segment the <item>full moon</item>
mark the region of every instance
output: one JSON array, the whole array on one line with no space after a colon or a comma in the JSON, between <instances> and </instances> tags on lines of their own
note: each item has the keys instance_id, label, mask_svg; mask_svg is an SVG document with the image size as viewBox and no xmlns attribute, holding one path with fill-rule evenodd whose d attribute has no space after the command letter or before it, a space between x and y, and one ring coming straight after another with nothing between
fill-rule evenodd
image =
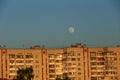
<instances>
[{"instance_id":1,"label":"full moon","mask_svg":"<svg viewBox=\"0 0 120 80\"><path fill-rule=\"evenodd\" d=\"M70 32L68 33L74 33L75 32L75 28L73 27L69 27L68 31Z\"/></svg>"}]
</instances>

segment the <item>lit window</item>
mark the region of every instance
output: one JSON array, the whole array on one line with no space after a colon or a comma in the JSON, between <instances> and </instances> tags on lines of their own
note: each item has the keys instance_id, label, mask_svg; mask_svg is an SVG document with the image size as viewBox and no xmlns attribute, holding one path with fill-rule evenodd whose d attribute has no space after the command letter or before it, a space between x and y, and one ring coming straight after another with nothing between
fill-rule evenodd
<instances>
[{"instance_id":1,"label":"lit window","mask_svg":"<svg viewBox=\"0 0 120 80\"><path fill-rule=\"evenodd\" d=\"M63 57L62 56L61 54L58 54L54 57L59 58Z\"/></svg>"},{"instance_id":2,"label":"lit window","mask_svg":"<svg viewBox=\"0 0 120 80\"><path fill-rule=\"evenodd\" d=\"M49 58L54 58L54 54L49 54Z\"/></svg>"},{"instance_id":3,"label":"lit window","mask_svg":"<svg viewBox=\"0 0 120 80\"><path fill-rule=\"evenodd\" d=\"M57 73L61 72L61 69L57 69L56 72Z\"/></svg>"},{"instance_id":4,"label":"lit window","mask_svg":"<svg viewBox=\"0 0 120 80\"><path fill-rule=\"evenodd\" d=\"M15 67L20 68L24 68L24 65L18 65Z\"/></svg>"}]
</instances>

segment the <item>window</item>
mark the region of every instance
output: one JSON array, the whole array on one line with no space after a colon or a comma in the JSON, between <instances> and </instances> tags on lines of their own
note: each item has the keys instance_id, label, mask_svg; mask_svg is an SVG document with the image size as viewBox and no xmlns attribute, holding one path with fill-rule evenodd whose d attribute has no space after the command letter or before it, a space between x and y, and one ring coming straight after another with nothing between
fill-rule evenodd
<instances>
[{"instance_id":1,"label":"window","mask_svg":"<svg viewBox=\"0 0 120 80\"><path fill-rule=\"evenodd\" d=\"M20 68L24 68L24 65L18 65L15 67ZM28 65L27 67L29 67Z\"/></svg>"},{"instance_id":2,"label":"window","mask_svg":"<svg viewBox=\"0 0 120 80\"><path fill-rule=\"evenodd\" d=\"M16 60L9 60L11 61L9 62L13 64L15 61Z\"/></svg>"},{"instance_id":3,"label":"window","mask_svg":"<svg viewBox=\"0 0 120 80\"><path fill-rule=\"evenodd\" d=\"M80 58L78 58L78 61L80 61Z\"/></svg>"},{"instance_id":4,"label":"window","mask_svg":"<svg viewBox=\"0 0 120 80\"><path fill-rule=\"evenodd\" d=\"M76 54L79 56L80 56L80 53Z\"/></svg>"},{"instance_id":5,"label":"window","mask_svg":"<svg viewBox=\"0 0 120 80\"><path fill-rule=\"evenodd\" d=\"M49 65L49 68L55 68L55 65ZM58 66L59 66L59 65L58 64Z\"/></svg>"},{"instance_id":6,"label":"window","mask_svg":"<svg viewBox=\"0 0 120 80\"><path fill-rule=\"evenodd\" d=\"M57 63L63 62L60 60L56 60L56 64Z\"/></svg>"},{"instance_id":7,"label":"window","mask_svg":"<svg viewBox=\"0 0 120 80\"><path fill-rule=\"evenodd\" d=\"M75 75L75 72L70 72L67 74L71 75Z\"/></svg>"},{"instance_id":8,"label":"window","mask_svg":"<svg viewBox=\"0 0 120 80\"><path fill-rule=\"evenodd\" d=\"M75 55L73 51L72 50L69 54L68 52L68 56L75 56Z\"/></svg>"},{"instance_id":9,"label":"window","mask_svg":"<svg viewBox=\"0 0 120 80\"><path fill-rule=\"evenodd\" d=\"M32 63L34 61L32 60L26 60L26 63Z\"/></svg>"},{"instance_id":10,"label":"window","mask_svg":"<svg viewBox=\"0 0 120 80\"><path fill-rule=\"evenodd\" d=\"M90 52L90 56L96 56L96 52Z\"/></svg>"},{"instance_id":11,"label":"window","mask_svg":"<svg viewBox=\"0 0 120 80\"><path fill-rule=\"evenodd\" d=\"M78 80L81 80L81 78L78 78Z\"/></svg>"},{"instance_id":12,"label":"window","mask_svg":"<svg viewBox=\"0 0 120 80\"><path fill-rule=\"evenodd\" d=\"M37 60L34 62L39 63L39 61Z\"/></svg>"},{"instance_id":13,"label":"window","mask_svg":"<svg viewBox=\"0 0 120 80\"><path fill-rule=\"evenodd\" d=\"M36 73L39 73L39 70L36 70Z\"/></svg>"},{"instance_id":14,"label":"window","mask_svg":"<svg viewBox=\"0 0 120 80\"><path fill-rule=\"evenodd\" d=\"M97 80L97 77L91 77L91 80Z\"/></svg>"},{"instance_id":15,"label":"window","mask_svg":"<svg viewBox=\"0 0 120 80\"><path fill-rule=\"evenodd\" d=\"M60 65L56 65L56 67L60 67Z\"/></svg>"},{"instance_id":16,"label":"window","mask_svg":"<svg viewBox=\"0 0 120 80\"><path fill-rule=\"evenodd\" d=\"M15 73L15 70L10 70L10 73Z\"/></svg>"},{"instance_id":17,"label":"window","mask_svg":"<svg viewBox=\"0 0 120 80\"><path fill-rule=\"evenodd\" d=\"M26 58L33 58L33 55L26 55Z\"/></svg>"},{"instance_id":18,"label":"window","mask_svg":"<svg viewBox=\"0 0 120 80\"><path fill-rule=\"evenodd\" d=\"M14 77L15 76L10 76L8 77L12 79Z\"/></svg>"},{"instance_id":19,"label":"window","mask_svg":"<svg viewBox=\"0 0 120 80\"><path fill-rule=\"evenodd\" d=\"M79 66L82 64L78 63L78 67Z\"/></svg>"},{"instance_id":20,"label":"window","mask_svg":"<svg viewBox=\"0 0 120 80\"><path fill-rule=\"evenodd\" d=\"M76 65L76 63L73 63L73 65Z\"/></svg>"},{"instance_id":21,"label":"window","mask_svg":"<svg viewBox=\"0 0 120 80\"><path fill-rule=\"evenodd\" d=\"M51 69L53 70L49 70L49 73L55 73L55 70Z\"/></svg>"},{"instance_id":22,"label":"window","mask_svg":"<svg viewBox=\"0 0 120 80\"><path fill-rule=\"evenodd\" d=\"M96 57L91 57L90 59L92 60L96 60Z\"/></svg>"},{"instance_id":23,"label":"window","mask_svg":"<svg viewBox=\"0 0 120 80\"><path fill-rule=\"evenodd\" d=\"M56 72L57 73L61 72L61 69L57 69Z\"/></svg>"},{"instance_id":24,"label":"window","mask_svg":"<svg viewBox=\"0 0 120 80\"><path fill-rule=\"evenodd\" d=\"M15 68L15 66L11 65L10 64L9 68Z\"/></svg>"},{"instance_id":25,"label":"window","mask_svg":"<svg viewBox=\"0 0 120 80\"><path fill-rule=\"evenodd\" d=\"M40 55L35 55L35 59L36 57L38 60L39 56ZM29 57L32 58L33 58L33 56Z\"/></svg>"},{"instance_id":26,"label":"window","mask_svg":"<svg viewBox=\"0 0 120 80\"><path fill-rule=\"evenodd\" d=\"M75 70L75 68L73 67L70 69Z\"/></svg>"},{"instance_id":27,"label":"window","mask_svg":"<svg viewBox=\"0 0 120 80\"><path fill-rule=\"evenodd\" d=\"M81 70L81 68L78 68L78 70Z\"/></svg>"},{"instance_id":28,"label":"window","mask_svg":"<svg viewBox=\"0 0 120 80\"><path fill-rule=\"evenodd\" d=\"M61 54L58 54L54 57L59 58L63 57L62 56Z\"/></svg>"},{"instance_id":29,"label":"window","mask_svg":"<svg viewBox=\"0 0 120 80\"><path fill-rule=\"evenodd\" d=\"M16 55L16 58L19 58L23 59L24 57L24 55Z\"/></svg>"},{"instance_id":30,"label":"window","mask_svg":"<svg viewBox=\"0 0 120 80\"><path fill-rule=\"evenodd\" d=\"M55 78L55 75L49 75L50 78Z\"/></svg>"},{"instance_id":31,"label":"window","mask_svg":"<svg viewBox=\"0 0 120 80\"><path fill-rule=\"evenodd\" d=\"M9 54L9 58L15 58L15 54Z\"/></svg>"},{"instance_id":32,"label":"window","mask_svg":"<svg viewBox=\"0 0 120 80\"><path fill-rule=\"evenodd\" d=\"M22 60L17 60L16 63L24 63L24 61Z\"/></svg>"},{"instance_id":33,"label":"window","mask_svg":"<svg viewBox=\"0 0 120 80\"><path fill-rule=\"evenodd\" d=\"M72 68L68 68L68 70L72 70Z\"/></svg>"},{"instance_id":34,"label":"window","mask_svg":"<svg viewBox=\"0 0 120 80\"><path fill-rule=\"evenodd\" d=\"M81 72L78 72L78 75L81 75Z\"/></svg>"},{"instance_id":35,"label":"window","mask_svg":"<svg viewBox=\"0 0 120 80\"><path fill-rule=\"evenodd\" d=\"M36 78L38 78L38 75L36 75Z\"/></svg>"},{"instance_id":36,"label":"window","mask_svg":"<svg viewBox=\"0 0 120 80\"><path fill-rule=\"evenodd\" d=\"M91 67L91 70L96 70L96 67Z\"/></svg>"},{"instance_id":37,"label":"window","mask_svg":"<svg viewBox=\"0 0 120 80\"><path fill-rule=\"evenodd\" d=\"M39 65L36 65L36 68L39 68Z\"/></svg>"},{"instance_id":38,"label":"window","mask_svg":"<svg viewBox=\"0 0 120 80\"><path fill-rule=\"evenodd\" d=\"M49 58L54 58L54 54L49 54Z\"/></svg>"},{"instance_id":39,"label":"window","mask_svg":"<svg viewBox=\"0 0 120 80\"><path fill-rule=\"evenodd\" d=\"M69 75L72 75L72 72L69 72Z\"/></svg>"},{"instance_id":40,"label":"window","mask_svg":"<svg viewBox=\"0 0 120 80\"><path fill-rule=\"evenodd\" d=\"M72 63L68 63L68 66L72 66Z\"/></svg>"},{"instance_id":41,"label":"window","mask_svg":"<svg viewBox=\"0 0 120 80\"><path fill-rule=\"evenodd\" d=\"M114 60L117 60L117 58L114 58Z\"/></svg>"},{"instance_id":42,"label":"window","mask_svg":"<svg viewBox=\"0 0 120 80\"><path fill-rule=\"evenodd\" d=\"M96 59L99 60L103 61L105 59L103 57L100 57Z\"/></svg>"},{"instance_id":43,"label":"window","mask_svg":"<svg viewBox=\"0 0 120 80\"><path fill-rule=\"evenodd\" d=\"M54 63L56 61L53 59L48 61L50 62L48 63Z\"/></svg>"},{"instance_id":44,"label":"window","mask_svg":"<svg viewBox=\"0 0 120 80\"><path fill-rule=\"evenodd\" d=\"M91 62L91 65L96 65L98 63L94 62Z\"/></svg>"},{"instance_id":45,"label":"window","mask_svg":"<svg viewBox=\"0 0 120 80\"><path fill-rule=\"evenodd\" d=\"M76 58L73 58L70 60L75 61L76 61Z\"/></svg>"}]
</instances>

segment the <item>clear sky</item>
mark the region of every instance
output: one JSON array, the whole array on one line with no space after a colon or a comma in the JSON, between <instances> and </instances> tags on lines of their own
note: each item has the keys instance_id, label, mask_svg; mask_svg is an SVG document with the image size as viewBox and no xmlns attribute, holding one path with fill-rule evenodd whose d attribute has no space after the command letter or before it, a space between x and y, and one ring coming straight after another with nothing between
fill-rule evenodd
<instances>
[{"instance_id":1,"label":"clear sky","mask_svg":"<svg viewBox=\"0 0 120 80\"><path fill-rule=\"evenodd\" d=\"M37 44L38 45L44 45L47 47L51 48L55 48L69 46L70 44L80 42L89 46L99 47L104 46L114 46L120 44L120 1L118 0L0 0L0 45L6 45L7 47L12 48L23 47L23 45L26 47L32 46ZM75 33L70 33L68 30L72 25L75 29Z\"/></svg>"}]
</instances>

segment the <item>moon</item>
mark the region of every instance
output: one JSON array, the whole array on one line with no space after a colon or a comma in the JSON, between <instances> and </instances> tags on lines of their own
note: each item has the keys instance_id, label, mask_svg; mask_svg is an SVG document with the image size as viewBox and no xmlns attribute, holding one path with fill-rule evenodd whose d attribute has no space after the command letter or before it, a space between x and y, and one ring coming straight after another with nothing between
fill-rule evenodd
<instances>
[{"instance_id":1,"label":"moon","mask_svg":"<svg viewBox=\"0 0 120 80\"><path fill-rule=\"evenodd\" d=\"M73 27L69 27L68 31L70 32L68 33L74 33L75 32L75 28Z\"/></svg>"}]
</instances>

